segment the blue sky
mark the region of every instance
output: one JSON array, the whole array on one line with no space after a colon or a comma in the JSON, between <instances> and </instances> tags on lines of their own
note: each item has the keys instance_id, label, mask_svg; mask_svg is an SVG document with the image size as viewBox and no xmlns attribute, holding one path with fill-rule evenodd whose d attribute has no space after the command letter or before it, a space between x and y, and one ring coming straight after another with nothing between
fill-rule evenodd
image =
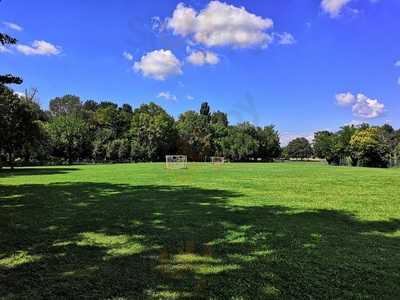
<instances>
[{"instance_id":1,"label":"blue sky","mask_svg":"<svg viewBox=\"0 0 400 300\"><path fill-rule=\"evenodd\" d=\"M152 101L160 104L175 116L188 109L198 109L202 101L208 101L213 109L228 112L231 123L247 120L259 125L275 124L281 133L284 141L298 135L310 136L315 130L327 129L336 130L343 124L366 121L373 124L391 123L394 127L400 127L400 64L400 35L400 2L391 0L301 0L230 1L224 2L193 1L153 1L39 0L35 1L15 0L2 0L0 4L0 29L19 39L18 47L0 48L0 72L21 75L25 84L14 88L18 91L32 87L39 88L41 106L46 107L51 98L69 93L79 95L82 99L109 100L122 104L126 102L137 108L141 103Z\"/></svg>"}]
</instances>

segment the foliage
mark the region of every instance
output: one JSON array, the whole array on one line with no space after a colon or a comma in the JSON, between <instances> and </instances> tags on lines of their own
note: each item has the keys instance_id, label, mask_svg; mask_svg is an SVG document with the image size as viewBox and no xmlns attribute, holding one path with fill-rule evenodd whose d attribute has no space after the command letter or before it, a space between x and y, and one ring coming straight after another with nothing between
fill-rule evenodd
<instances>
[{"instance_id":1,"label":"foliage","mask_svg":"<svg viewBox=\"0 0 400 300\"><path fill-rule=\"evenodd\" d=\"M255 127L248 123L242 123L235 126L231 126L228 131L228 135L224 138L222 142L223 152L224 156L230 159L230 160L243 161L256 158L259 145L256 136L257 133Z\"/></svg>"},{"instance_id":2,"label":"foliage","mask_svg":"<svg viewBox=\"0 0 400 300\"><path fill-rule=\"evenodd\" d=\"M106 152L107 146L113 139L113 134L111 130L112 129L104 128L98 128L94 134L93 149L92 156L95 161L101 161L106 160Z\"/></svg>"},{"instance_id":3,"label":"foliage","mask_svg":"<svg viewBox=\"0 0 400 300\"><path fill-rule=\"evenodd\" d=\"M106 154L107 159L113 161L125 161L130 159L130 148L129 141L126 139L115 139L117 140L113 140L107 145Z\"/></svg>"},{"instance_id":4,"label":"foliage","mask_svg":"<svg viewBox=\"0 0 400 300\"><path fill-rule=\"evenodd\" d=\"M395 151L396 147L400 144L400 130L396 131L393 127L387 124L380 126L371 127L369 124L364 123L358 126L348 125L343 127L336 133L325 131L315 133L314 142L314 150L317 157L326 159L329 164L344 164L349 162L354 166L385 167L398 163Z\"/></svg>"},{"instance_id":5,"label":"foliage","mask_svg":"<svg viewBox=\"0 0 400 300\"><path fill-rule=\"evenodd\" d=\"M381 131L377 128L366 128L359 131L352 136L350 143L351 149L353 154L357 159L359 166L376 167L387 167L389 162L389 158L390 152L388 145L383 142L384 137Z\"/></svg>"},{"instance_id":6,"label":"foliage","mask_svg":"<svg viewBox=\"0 0 400 300\"><path fill-rule=\"evenodd\" d=\"M102 128L106 128L110 129L112 133L114 138L116 138L118 133L119 120L118 117L119 112L117 107L113 106L99 106L95 113L95 119L97 124Z\"/></svg>"},{"instance_id":7,"label":"foliage","mask_svg":"<svg viewBox=\"0 0 400 300\"><path fill-rule=\"evenodd\" d=\"M257 137L259 146L258 151L258 157L266 161L271 161L275 158L278 158L281 154L280 140L278 131L273 127L275 126L271 125L263 128L257 128Z\"/></svg>"},{"instance_id":8,"label":"foliage","mask_svg":"<svg viewBox=\"0 0 400 300\"><path fill-rule=\"evenodd\" d=\"M51 141L53 149L53 155L60 158L65 158L70 165L74 161L81 158L80 155L81 151L84 146L88 136L88 129L87 125L84 120L80 117L75 115L60 115L49 122L47 127Z\"/></svg>"},{"instance_id":9,"label":"foliage","mask_svg":"<svg viewBox=\"0 0 400 300\"><path fill-rule=\"evenodd\" d=\"M0 75L0 84L21 84L23 82L21 78L14 76L10 74L5 74L7 75Z\"/></svg>"},{"instance_id":10,"label":"foliage","mask_svg":"<svg viewBox=\"0 0 400 300\"><path fill-rule=\"evenodd\" d=\"M135 159L155 161L159 161L165 159L165 155L169 153L174 148L176 139L176 132L174 119L166 113L166 111L154 103L140 105L142 106L134 110L131 123L130 132L130 137L133 145L132 147L135 152ZM143 157L139 157L137 156L139 152L137 150L140 144L140 152Z\"/></svg>"},{"instance_id":11,"label":"foliage","mask_svg":"<svg viewBox=\"0 0 400 300\"><path fill-rule=\"evenodd\" d=\"M311 145L307 139L305 138L297 138L293 140L288 144L287 149L288 153L291 158L297 158L302 159L309 158L313 155L313 151Z\"/></svg>"},{"instance_id":12,"label":"foliage","mask_svg":"<svg viewBox=\"0 0 400 300\"><path fill-rule=\"evenodd\" d=\"M214 125L221 125L225 127L227 127L229 123L228 122L228 117L226 113L220 111L216 111L211 114L211 124Z\"/></svg>"},{"instance_id":13,"label":"foliage","mask_svg":"<svg viewBox=\"0 0 400 300\"><path fill-rule=\"evenodd\" d=\"M14 161L16 154L20 154L24 150L35 144L38 139L42 136L41 131L41 127L39 123L40 116L38 107L36 103L32 102L25 98L17 96L12 90L3 85L0 85L0 152L1 152L8 157L9 166L14 167Z\"/></svg>"},{"instance_id":14,"label":"foliage","mask_svg":"<svg viewBox=\"0 0 400 300\"><path fill-rule=\"evenodd\" d=\"M51 113L53 117L63 116L73 114L78 115L81 111L81 101L79 97L78 96L70 95L66 95L62 97L57 97L51 100L50 99L49 105L50 113Z\"/></svg>"},{"instance_id":15,"label":"foliage","mask_svg":"<svg viewBox=\"0 0 400 300\"><path fill-rule=\"evenodd\" d=\"M208 119L209 119L211 115L210 114L210 107L208 103L206 102L204 102L201 104L200 113L202 116L206 116L207 118Z\"/></svg>"},{"instance_id":16,"label":"foliage","mask_svg":"<svg viewBox=\"0 0 400 300\"><path fill-rule=\"evenodd\" d=\"M187 111L179 116L177 123L178 136L178 154L186 154L190 160L199 161L205 161L207 157L211 154L213 145L212 144L212 131L209 123L208 116L198 113L194 111Z\"/></svg>"},{"instance_id":17,"label":"foliage","mask_svg":"<svg viewBox=\"0 0 400 300\"><path fill-rule=\"evenodd\" d=\"M353 165L357 165L357 161L356 157L352 154L350 142L352 137L358 130L358 128L353 125L347 125L342 127L336 135L337 137L335 148L335 152L338 157L350 157L351 161L352 161ZM363 124L359 126L364 128L367 124Z\"/></svg>"},{"instance_id":18,"label":"foliage","mask_svg":"<svg viewBox=\"0 0 400 300\"><path fill-rule=\"evenodd\" d=\"M314 136L313 147L315 156L319 158L326 159L329 164L336 164L336 165L340 163L340 157L338 151L337 152L338 146L338 138L335 134L328 131L315 132Z\"/></svg>"},{"instance_id":19,"label":"foliage","mask_svg":"<svg viewBox=\"0 0 400 300\"><path fill-rule=\"evenodd\" d=\"M2 33L0 33L0 44L3 45L12 44L16 44L17 42L18 41L14 38L6 34Z\"/></svg>"}]
</instances>

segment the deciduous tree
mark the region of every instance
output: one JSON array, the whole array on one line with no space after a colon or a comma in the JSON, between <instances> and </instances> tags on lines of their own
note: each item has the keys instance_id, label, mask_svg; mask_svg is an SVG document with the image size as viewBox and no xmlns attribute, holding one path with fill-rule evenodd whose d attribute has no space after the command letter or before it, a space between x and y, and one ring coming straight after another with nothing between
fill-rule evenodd
<instances>
[{"instance_id":1,"label":"deciduous tree","mask_svg":"<svg viewBox=\"0 0 400 300\"><path fill-rule=\"evenodd\" d=\"M130 131L130 136L133 144L132 147L135 159L141 159L138 155L139 151L143 156L144 160L156 161L163 160L168 153L173 149L176 143L176 132L174 119L162 108L154 103L140 105L140 108L135 109L133 113Z\"/></svg>"},{"instance_id":2,"label":"deciduous tree","mask_svg":"<svg viewBox=\"0 0 400 300\"><path fill-rule=\"evenodd\" d=\"M306 138L302 137L301 138L297 138L293 140L289 143L287 147L288 153L291 158L298 158L302 160L306 158L310 158L312 156L313 152L312 148L309 142Z\"/></svg>"},{"instance_id":3,"label":"deciduous tree","mask_svg":"<svg viewBox=\"0 0 400 300\"><path fill-rule=\"evenodd\" d=\"M41 135L40 130L41 128L39 123L40 117L38 106L34 103L23 97L20 97L14 93L14 91L3 85L0 85L0 150L7 155L9 165L13 168L16 154L21 153L22 150L29 145L33 144L37 138Z\"/></svg>"},{"instance_id":4,"label":"deciduous tree","mask_svg":"<svg viewBox=\"0 0 400 300\"><path fill-rule=\"evenodd\" d=\"M356 157L358 161L358 165L362 166L375 167L387 167L389 162L390 152L388 145L384 143L384 137L378 128L373 127L360 130L352 136L350 143L351 150L354 157Z\"/></svg>"}]
</instances>

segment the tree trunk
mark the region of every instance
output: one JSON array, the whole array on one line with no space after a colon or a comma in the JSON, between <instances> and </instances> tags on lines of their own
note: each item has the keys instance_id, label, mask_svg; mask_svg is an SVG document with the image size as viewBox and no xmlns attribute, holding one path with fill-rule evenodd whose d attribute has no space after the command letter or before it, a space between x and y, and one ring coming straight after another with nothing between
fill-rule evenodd
<instances>
[{"instance_id":1,"label":"tree trunk","mask_svg":"<svg viewBox=\"0 0 400 300\"><path fill-rule=\"evenodd\" d=\"M11 151L8 155L9 159L9 167L12 169L10 170L14 170L14 156L12 152Z\"/></svg>"}]
</instances>

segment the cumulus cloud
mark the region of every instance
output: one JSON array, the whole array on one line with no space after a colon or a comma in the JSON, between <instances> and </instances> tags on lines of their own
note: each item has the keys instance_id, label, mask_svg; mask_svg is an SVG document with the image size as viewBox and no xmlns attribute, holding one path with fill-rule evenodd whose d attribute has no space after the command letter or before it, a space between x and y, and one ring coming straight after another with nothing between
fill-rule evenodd
<instances>
[{"instance_id":1,"label":"cumulus cloud","mask_svg":"<svg viewBox=\"0 0 400 300\"><path fill-rule=\"evenodd\" d=\"M3 26L4 25L9 28L16 31L23 31L23 27L22 27L19 25L15 23L9 22L3 22Z\"/></svg>"},{"instance_id":2,"label":"cumulus cloud","mask_svg":"<svg viewBox=\"0 0 400 300\"><path fill-rule=\"evenodd\" d=\"M352 106L352 111L354 116L366 119L370 119L377 118L383 115L385 107L383 103L381 103L376 99L372 99L361 93L354 95L349 92L347 93L343 93L336 95L336 99L338 104L344 106Z\"/></svg>"},{"instance_id":3,"label":"cumulus cloud","mask_svg":"<svg viewBox=\"0 0 400 300\"><path fill-rule=\"evenodd\" d=\"M290 45L296 43L296 41L292 34L285 32L283 33L275 33L274 36L276 36L278 40L278 43L282 45Z\"/></svg>"},{"instance_id":4,"label":"cumulus cloud","mask_svg":"<svg viewBox=\"0 0 400 300\"><path fill-rule=\"evenodd\" d=\"M196 65L200 66L206 64L214 65L219 63L219 56L212 52L194 51L187 57L187 61L194 65Z\"/></svg>"},{"instance_id":5,"label":"cumulus cloud","mask_svg":"<svg viewBox=\"0 0 400 300\"><path fill-rule=\"evenodd\" d=\"M171 18L167 19L167 28L172 30L174 34L192 38L196 42L210 47L219 46L230 46L242 48L254 46L266 46L272 42L272 36L265 31L273 27L273 20L261 17L248 12L244 7L240 8L217 1L211 1L204 9L199 12L190 7L185 6L183 3L178 4Z\"/></svg>"},{"instance_id":6,"label":"cumulus cloud","mask_svg":"<svg viewBox=\"0 0 400 300\"><path fill-rule=\"evenodd\" d=\"M358 94L356 103L354 104L352 109L355 116L358 116L364 118L376 118L381 116L384 112L384 104L380 103L377 99L371 99L366 96L362 94Z\"/></svg>"},{"instance_id":7,"label":"cumulus cloud","mask_svg":"<svg viewBox=\"0 0 400 300\"><path fill-rule=\"evenodd\" d=\"M143 76L152 78L158 80L164 80L171 76L183 74L181 68L182 64L170 50L159 49L148 53L143 56L139 61L135 62L133 67L136 72L142 72Z\"/></svg>"},{"instance_id":8,"label":"cumulus cloud","mask_svg":"<svg viewBox=\"0 0 400 300\"><path fill-rule=\"evenodd\" d=\"M167 20L167 27L173 30L176 35L186 36L194 32L195 32L195 28L197 24L197 12L193 9L189 7L186 7L183 3L179 3L173 13L173 17Z\"/></svg>"},{"instance_id":9,"label":"cumulus cloud","mask_svg":"<svg viewBox=\"0 0 400 300\"><path fill-rule=\"evenodd\" d=\"M133 60L133 55L130 53L126 51L123 52L123 57L128 60L131 61Z\"/></svg>"},{"instance_id":10,"label":"cumulus cloud","mask_svg":"<svg viewBox=\"0 0 400 300\"><path fill-rule=\"evenodd\" d=\"M343 106L348 106L354 104L356 98L352 93L348 92L346 93L341 93L336 95L336 101L338 105Z\"/></svg>"},{"instance_id":11,"label":"cumulus cloud","mask_svg":"<svg viewBox=\"0 0 400 300\"><path fill-rule=\"evenodd\" d=\"M15 48L21 53L25 55L47 55L45 56L57 55L61 53L61 48L50 43L42 40L35 40L32 44L31 46L26 45L22 44L18 44Z\"/></svg>"},{"instance_id":12,"label":"cumulus cloud","mask_svg":"<svg viewBox=\"0 0 400 300\"><path fill-rule=\"evenodd\" d=\"M312 142L314 138L314 133L310 132L299 133L289 132L282 132L280 135L280 142L282 146L286 146L293 140L297 138L302 138L302 137L306 138L309 142Z\"/></svg>"},{"instance_id":13,"label":"cumulus cloud","mask_svg":"<svg viewBox=\"0 0 400 300\"><path fill-rule=\"evenodd\" d=\"M400 67L400 60L399 60L395 62L395 67Z\"/></svg>"},{"instance_id":14,"label":"cumulus cloud","mask_svg":"<svg viewBox=\"0 0 400 300\"><path fill-rule=\"evenodd\" d=\"M332 17L336 17L339 16L344 7L352 0L322 0L321 5L322 10L327 13Z\"/></svg>"},{"instance_id":15,"label":"cumulus cloud","mask_svg":"<svg viewBox=\"0 0 400 300\"><path fill-rule=\"evenodd\" d=\"M160 92L157 96L157 98L163 98L167 100L177 101L177 97L173 94L172 94L168 91L164 91L166 92Z\"/></svg>"}]
</instances>

